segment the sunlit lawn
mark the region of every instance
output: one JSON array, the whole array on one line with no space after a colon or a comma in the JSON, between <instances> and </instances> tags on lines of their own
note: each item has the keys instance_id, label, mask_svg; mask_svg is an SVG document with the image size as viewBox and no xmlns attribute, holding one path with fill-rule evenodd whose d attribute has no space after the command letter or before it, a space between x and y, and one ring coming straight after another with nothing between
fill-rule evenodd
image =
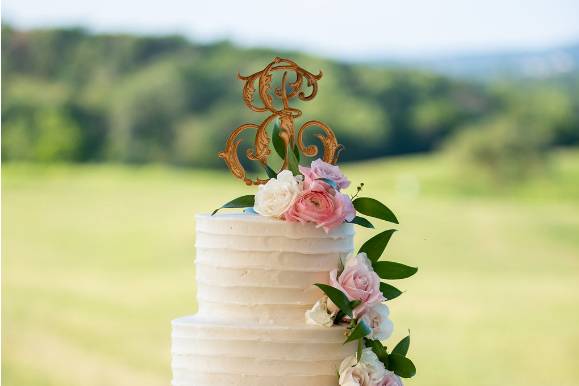
<instances>
[{"instance_id":1,"label":"sunlit lawn","mask_svg":"<svg viewBox=\"0 0 579 386\"><path fill-rule=\"evenodd\" d=\"M5 165L3 169L3 342L2 385L123 386L167 385L170 381L170 319L195 311L193 271L194 249L194 212L206 212L232 197L252 192L227 174L151 167L139 168L105 166L47 167ZM398 284L408 292L390 303L398 340L410 328L413 341L410 354L418 368L418 376L406 384L428 386L507 386L578 385L579 373L579 153L566 153L553 160L551 175L511 189L490 192L465 188L464 182L452 178L451 163L439 158L416 158L348 166L353 182L364 181L366 194L385 200L397 212L402 224L390 246L388 257L420 266L419 275Z\"/></svg>"}]
</instances>

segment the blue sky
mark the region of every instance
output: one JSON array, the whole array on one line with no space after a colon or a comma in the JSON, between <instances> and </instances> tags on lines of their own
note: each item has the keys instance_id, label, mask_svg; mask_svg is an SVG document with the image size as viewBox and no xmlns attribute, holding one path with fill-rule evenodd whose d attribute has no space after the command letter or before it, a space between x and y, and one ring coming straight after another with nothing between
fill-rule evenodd
<instances>
[{"instance_id":1,"label":"blue sky","mask_svg":"<svg viewBox=\"0 0 579 386\"><path fill-rule=\"evenodd\" d=\"M116 31L146 33L180 33L196 40L206 41L228 39L245 46L267 46L277 48L296 48L319 54L345 59L366 59L397 56L441 55L451 53L478 52L515 48L532 49L579 41L579 0L530 0L524 1L502 0L471 1L465 0L397 0L308 0L280 1L166 0L159 1L107 0L3 0L2 5L2 19L23 27L64 25L80 25L96 31Z\"/></svg>"}]
</instances>

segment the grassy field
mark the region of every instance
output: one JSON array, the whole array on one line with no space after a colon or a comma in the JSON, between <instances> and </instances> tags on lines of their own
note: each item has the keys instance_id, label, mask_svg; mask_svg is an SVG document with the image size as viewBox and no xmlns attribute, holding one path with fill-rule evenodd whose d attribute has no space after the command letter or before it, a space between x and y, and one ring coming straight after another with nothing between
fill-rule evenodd
<instances>
[{"instance_id":1,"label":"grassy field","mask_svg":"<svg viewBox=\"0 0 579 386\"><path fill-rule=\"evenodd\" d=\"M224 201L250 191L227 174L156 167L136 168L105 166L3 166L2 386L73 386L162 386L170 383L170 319L195 312L194 283L194 213L208 211ZM440 158L412 158L353 165L346 167L354 182L365 181L367 194L389 203L402 222L388 252L389 257L421 267L418 275L399 284L407 293L390 303L398 339L411 328L413 343L410 353L418 368L418 376L406 384L418 386L535 386L544 385L573 386L579 383L579 152L559 153L551 162L549 174L515 187L490 190L454 177L450 161Z\"/></svg>"}]
</instances>

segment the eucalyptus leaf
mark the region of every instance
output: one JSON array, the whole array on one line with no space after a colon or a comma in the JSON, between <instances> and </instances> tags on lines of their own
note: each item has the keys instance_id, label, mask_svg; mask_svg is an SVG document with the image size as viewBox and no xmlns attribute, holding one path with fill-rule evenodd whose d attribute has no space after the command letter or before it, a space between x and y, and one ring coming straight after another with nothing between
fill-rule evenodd
<instances>
[{"instance_id":1,"label":"eucalyptus leaf","mask_svg":"<svg viewBox=\"0 0 579 386\"><path fill-rule=\"evenodd\" d=\"M411 378L416 374L416 370L415 366L412 361L408 358L402 355L395 353L391 353L388 357L388 369L401 377L406 378Z\"/></svg>"},{"instance_id":2,"label":"eucalyptus leaf","mask_svg":"<svg viewBox=\"0 0 579 386\"><path fill-rule=\"evenodd\" d=\"M356 325L351 331L349 335L344 343L346 343L359 339L363 338L371 333L371 328L362 320L358 320L357 324Z\"/></svg>"},{"instance_id":3,"label":"eucalyptus leaf","mask_svg":"<svg viewBox=\"0 0 579 386\"><path fill-rule=\"evenodd\" d=\"M319 180L327 184L333 188L333 189L338 190L339 188L336 182L328 178L318 178L315 180Z\"/></svg>"},{"instance_id":4,"label":"eucalyptus leaf","mask_svg":"<svg viewBox=\"0 0 579 386\"><path fill-rule=\"evenodd\" d=\"M243 209L243 213L247 214L256 215L258 214L254 209L253 207L248 207Z\"/></svg>"},{"instance_id":5,"label":"eucalyptus leaf","mask_svg":"<svg viewBox=\"0 0 579 386\"><path fill-rule=\"evenodd\" d=\"M372 198L366 197L357 197L353 202L354 208L360 213L366 215L384 220L390 222L398 224L398 220L394 214L390 209L380 202Z\"/></svg>"},{"instance_id":6,"label":"eucalyptus leaf","mask_svg":"<svg viewBox=\"0 0 579 386\"><path fill-rule=\"evenodd\" d=\"M271 178L276 178L277 176L277 174L269 165L265 164L263 165L268 177Z\"/></svg>"},{"instance_id":7,"label":"eucalyptus leaf","mask_svg":"<svg viewBox=\"0 0 579 386\"><path fill-rule=\"evenodd\" d=\"M281 128L279 122L279 120L276 120L274 124L272 135L272 140L275 151L282 160L285 159L286 151L286 145L282 138L280 136Z\"/></svg>"},{"instance_id":8,"label":"eucalyptus leaf","mask_svg":"<svg viewBox=\"0 0 579 386\"><path fill-rule=\"evenodd\" d=\"M353 317L353 311L349 300L345 294L340 290L328 285L324 284L316 283L315 285L323 291L328 297L342 312L348 316Z\"/></svg>"},{"instance_id":9,"label":"eucalyptus leaf","mask_svg":"<svg viewBox=\"0 0 579 386\"><path fill-rule=\"evenodd\" d=\"M384 347L380 341L376 340L366 339L366 345L371 348L373 352L377 355L378 359L384 364L387 369L388 367L388 353L386 349L386 347Z\"/></svg>"},{"instance_id":10,"label":"eucalyptus leaf","mask_svg":"<svg viewBox=\"0 0 579 386\"><path fill-rule=\"evenodd\" d=\"M391 285L383 282L381 282L380 285L380 290L385 298L388 300L391 300L396 298L402 294L402 291Z\"/></svg>"},{"instance_id":11,"label":"eucalyptus leaf","mask_svg":"<svg viewBox=\"0 0 579 386\"><path fill-rule=\"evenodd\" d=\"M373 263L373 268L380 278L390 280L402 279L407 278L415 274L418 270L418 268L405 265L400 263L388 261L379 261Z\"/></svg>"},{"instance_id":12,"label":"eucalyptus leaf","mask_svg":"<svg viewBox=\"0 0 579 386\"><path fill-rule=\"evenodd\" d=\"M401 340L394 348L392 352L394 354L399 354L403 356L406 356L408 352L410 344L410 336L407 336Z\"/></svg>"},{"instance_id":13,"label":"eucalyptus leaf","mask_svg":"<svg viewBox=\"0 0 579 386\"><path fill-rule=\"evenodd\" d=\"M353 220L349 222L367 228L374 228L374 226L370 221L363 217L357 216L355 216Z\"/></svg>"},{"instance_id":14,"label":"eucalyptus leaf","mask_svg":"<svg viewBox=\"0 0 579 386\"><path fill-rule=\"evenodd\" d=\"M384 251L393 234L397 230L391 229L380 233L371 238L364 243L360 249L358 253L362 252L366 253L368 257L372 262L376 262L380 257Z\"/></svg>"},{"instance_id":15,"label":"eucalyptus leaf","mask_svg":"<svg viewBox=\"0 0 579 386\"><path fill-rule=\"evenodd\" d=\"M220 209L229 208L242 208L253 207L255 202L255 195L246 195L234 199L222 205L221 207L214 210L211 215L213 215L219 211Z\"/></svg>"}]
</instances>

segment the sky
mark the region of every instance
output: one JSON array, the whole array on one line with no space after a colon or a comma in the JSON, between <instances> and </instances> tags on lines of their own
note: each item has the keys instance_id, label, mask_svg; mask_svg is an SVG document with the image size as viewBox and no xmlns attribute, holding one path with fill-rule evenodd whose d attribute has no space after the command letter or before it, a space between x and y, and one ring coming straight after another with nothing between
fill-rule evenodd
<instances>
[{"instance_id":1,"label":"sky","mask_svg":"<svg viewBox=\"0 0 579 386\"><path fill-rule=\"evenodd\" d=\"M282 49L297 49L346 60L362 60L395 57L414 57L483 52L513 49L537 49L579 41L579 0L488 0L480 1L458 0L312 0L276 1L254 0L239 1L207 0L165 0L159 1L107 0L2 0L2 19L18 27L81 26L97 32L129 32L146 34L177 33L202 42L227 39L243 46L263 46Z\"/></svg>"}]
</instances>

